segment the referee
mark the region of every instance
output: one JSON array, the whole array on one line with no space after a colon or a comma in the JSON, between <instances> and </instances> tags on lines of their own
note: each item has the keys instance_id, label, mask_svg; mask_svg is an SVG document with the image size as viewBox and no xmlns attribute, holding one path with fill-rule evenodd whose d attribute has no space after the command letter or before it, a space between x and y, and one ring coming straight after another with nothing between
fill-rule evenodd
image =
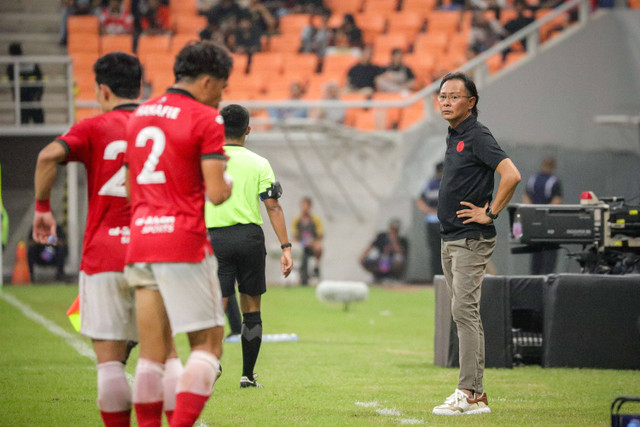
<instances>
[{"instance_id":1,"label":"referee","mask_svg":"<svg viewBox=\"0 0 640 427\"><path fill-rule=\"evenodd\" d=\"M224 120L225 128L225 152L229 157L226 170L233 180L233 189L231 197L218 207L207 201L205 208L205 218L214 251L219 263L218 274L225 308L229 297L235 293L235 283L237 279L243 318L241 336L243 360L243 370L239 387L263 387L255 380L253 371L258 356L262 339L262 325L260 309L261 295L266 292L265 265L266 253L259 202L264 202L272 226L281 244L281 271L286 278L292 270L293 264L283 211L278 200L282 193L280 185L276 180L269 161L244 147L245 140L250 131L248 110L239 105L233 104L222 109L220 113Z\"/></svg>"}]
</instances>

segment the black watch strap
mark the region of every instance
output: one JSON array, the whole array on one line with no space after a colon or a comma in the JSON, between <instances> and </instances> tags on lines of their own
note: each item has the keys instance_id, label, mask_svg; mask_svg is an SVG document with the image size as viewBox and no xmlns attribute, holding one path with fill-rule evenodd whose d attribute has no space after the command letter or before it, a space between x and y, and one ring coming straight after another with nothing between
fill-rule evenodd
<instances>
[{"instance_id":1,"label":"black watch strap","mask_svg":"<svg viewBox=\"0 0 640 427\"><path fill-rule=\"evenodd\" d=\"M292 243L289 242L281 245L281 249L290 248L292 247Z\"/></svg>"},{"instance_id":2,"label":"black watch strap","mask_svg":"<svg viewBox=\"0 0 640 427\"><path fill-rule=\"evenodd\" d=\"M486 214L491 220L495 220L498 218L498 214L493 214L491 211L491 206L488 206L486 210Z\"/></svg>"}]
</instances>

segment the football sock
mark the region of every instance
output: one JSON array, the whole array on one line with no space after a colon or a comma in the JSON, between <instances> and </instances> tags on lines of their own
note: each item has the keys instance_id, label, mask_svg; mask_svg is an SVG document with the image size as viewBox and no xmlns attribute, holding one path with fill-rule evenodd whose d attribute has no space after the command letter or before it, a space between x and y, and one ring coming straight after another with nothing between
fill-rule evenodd
<instances>
[{"instance_id":1,"label":"football sock","mask_svg":"<svg viewBox=\"0 0 640 427\"><path fill-rule=\"evenodd\" d=\"M200 350L194 350L190 355L185 367L182 375L178 382L175 408L171 419L170 426L174 427L191 426L195 423L211 394L216 380L219 361L216 356L208 352Z\"/></svg>"},{"instance_id":2,"label":"football sock","mask_svg":"<svg viewBox=\"0 0 640 427\"><path fill-rule=\"evenodd\" d=\"M136 416L139 427L160 427L162 419L163 399L163 386L164 364L155 362L148 359L140 358L136 368L133 396L133 400L136 411Z\"/></svg>"},{"instance_id":3,"label":"football sock","mask_svg":"<svg viewBox=\"0 0 640 427\"><path fill-rule=\"evenodd\" d=\"M126 379L125 367L121 362L116 361L102 363L97 365L97 375L98 405L103 421L106 427L116 427L129 426L132 403L131 391Z\"/></svg>"},{"instance_id":4,"label":"football sock","mask_svg":"<svg viewBox=\"0 0 640 427\"><path fill-rule=\"evenodd\" d=\"M260 311L243 314L243 322L241 336L243 360L243 373L242 375L253 381L254 368L259 354L262 338L262 324Z\"/></svg>"},{"instance_id":5,"label":"football sock","mask_svg":"<svg viewBox=\"0 0 640 427\"><path fill-rule=\"evenodd\" d=\"M165 363L165 368L163 380L163 411L164 411L168 421L170 422L175 406L177 385L180 378L183 372L183 368L181 360L178 358L170 358Z\"/></svg>"}]
</instances>

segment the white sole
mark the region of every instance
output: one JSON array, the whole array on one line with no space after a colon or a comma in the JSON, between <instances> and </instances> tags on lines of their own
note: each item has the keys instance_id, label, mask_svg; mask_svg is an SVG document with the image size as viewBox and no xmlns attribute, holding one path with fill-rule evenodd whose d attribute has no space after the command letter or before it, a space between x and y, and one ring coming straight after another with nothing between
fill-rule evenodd
<instances>
[{"instance_id":1,"label":"white sole","mask_svg":"<svg viewBox=\"0 0 640 427\"><path fill-rule=\"evenodd\" d=\"M471 415L489 413L491 412L490 408L486 407L488 408L483 408L464 412L458 411L453 411L445 409L434 409L432 412L433 415L455 416L460 415Z\"/></svg>"}]
</instances>

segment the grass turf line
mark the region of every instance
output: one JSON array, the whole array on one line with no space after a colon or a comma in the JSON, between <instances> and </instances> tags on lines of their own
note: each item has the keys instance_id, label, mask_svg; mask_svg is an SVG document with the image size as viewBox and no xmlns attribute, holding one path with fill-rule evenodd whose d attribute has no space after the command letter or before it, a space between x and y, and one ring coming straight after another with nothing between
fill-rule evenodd
<instances>
[{"instance_id":1,"label":"grass turf line","mask_svg":"<svg viewBox=\"0 0 640 427\"><path fill-rule=\"evenodd\" d=\"M265 389L240 389L241 349L240 344L225 344L222 360L224 371L202 416L203 421L211 425L250 425L271 426L294 425L326 426L345 425L398 425L404 420L420 420L429 425L518 425L527 424L556 426L609 425L609 404L618 395L640 395L640 372L584 369L543 369L536 366L512 369L486 369L485 384L493 414L472 417L437 417L430 414L432 407L441 403L456 387L458 370L433 367L434 298L432 288L409 293L371 287L369 300L351 306L347 313L340 306L317 302L314 288L271 288L264 297L262 312L264 333L297 333L300 340L296 342L264 343L256 368ZM68 426L101 426L95 400L95 368L90 360L78 354L61 339L21 314L18 310L0 299L0 397L0 426ZM74 332L64 313L77 294L77 286L45 286L6 287L1 291L13 296L69 332ZM179 353L184 361L189 351L186 339L182 333L177 338ZM135 349L127 370L132 374L138 354ZM375 411L381 408L395 408L401 416ZM375 402L379 407L360 406L355 402Z\"/></svg>"}]
</instances>

